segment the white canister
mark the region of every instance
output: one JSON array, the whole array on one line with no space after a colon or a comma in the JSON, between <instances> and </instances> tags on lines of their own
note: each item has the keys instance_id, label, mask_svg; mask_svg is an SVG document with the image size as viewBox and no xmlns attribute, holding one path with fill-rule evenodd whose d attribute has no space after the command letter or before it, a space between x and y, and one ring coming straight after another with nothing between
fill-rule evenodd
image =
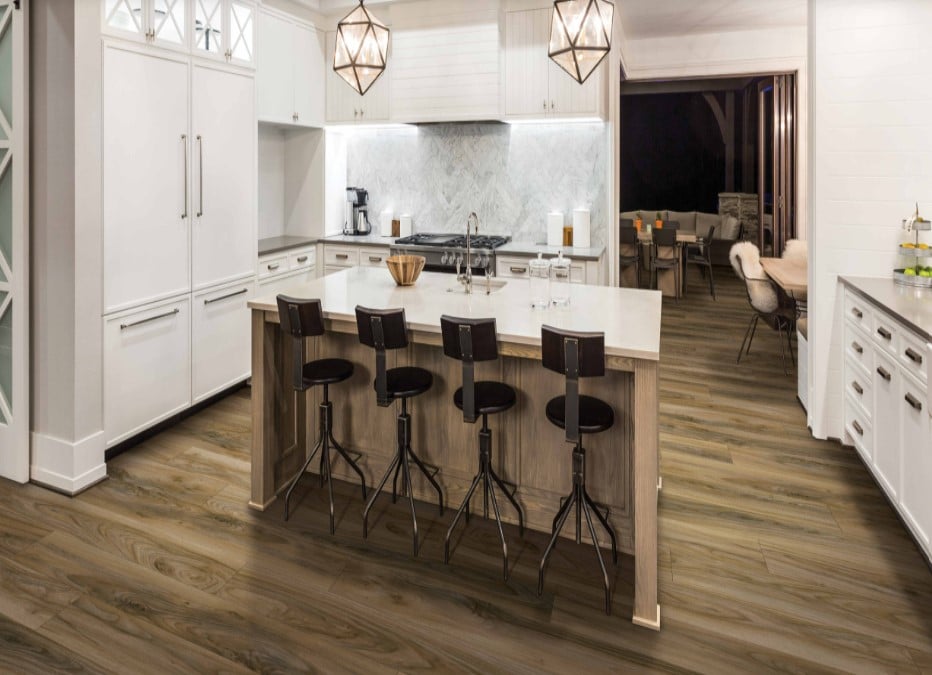
<instances>
[{"instance_id":1,"label":"white canister","mask_svg":"<svg viewBox=\"0 0 932 675\"><path fill-rule=\"evenodd\" d=\"M390 237L392 234L392 222L394 218L394 213L390 210L383 210L380 215L380 235L383 237Z\"/></svg>"},{"instance_id":2,"label":"white canister","mask_svg":"<svg viewBox=\"0 0 932 675\"><path fill-rule=\"evenodd\" d=\"M547 246L562 246L563 238L563 230L565 222L564 214L561 212L550 212L547 217Z\"/></svg>"},{"instance_id":3,"label":"white canister","mask_svg":"<svg viewBox=\"0 0 932 675\"><path fill-rule=\"evenodd\" d=\"M400 237L407 237L412 235L413 231L413 217L409 214L402 214L400 217L400 229L399 233Z\"/></svg>"},{"instance_id":4,"label":"white canister","mask_svg":"<svg viewBox=\"0 0 932 675\"><path fill-rule=\"evenodd\" d=\"M573 247L589 248L591 245L590 222L590 211L587 209L575 209L573 212Z\"/></svg>"}]
</instances>

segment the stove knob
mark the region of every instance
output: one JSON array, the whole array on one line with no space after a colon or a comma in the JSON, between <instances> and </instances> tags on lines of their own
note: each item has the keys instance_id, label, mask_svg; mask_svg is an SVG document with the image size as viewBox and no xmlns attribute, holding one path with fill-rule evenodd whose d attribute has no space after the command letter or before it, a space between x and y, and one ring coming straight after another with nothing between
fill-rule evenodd
<instances>
[{"instance_id":1,"label":"stove knob","mask_svg":"<svg viewBox=\"0 0 932 675\"><path fill-rule=\"evenodd\" d=\"M457 254L456 256L455 263L457 266L461 266L463 263L463 255L461 254Z\"/></svg>"},{"instance_id":2,"label":"stove knob","mask_svg":"<svg viewBox=\"0 0 932 675\"><path fill-rule=\"evenodd\" d=\"M441 256L441 264L446 265L448 262L448 252L444 251Z\"/></svg>"},{"instance_id":3,"label":"stove knob","mask_svg":"<svg viewBox=\"0 0 932 675\"><path fill-rule=\"evenodd\" d=\"M484 269L488 268L490 263L489 257L486 255L482 255L481 258L480 267Z\"/></svg>"},{"instance_id":4,"label":"stove knob","mask_svg":"<svg viewBox=\"0 0 932 675\"><path fill-rule=\"evenodd\" d=\"M482 265L482 258L481 254L477 254L473 257L472 266L472 267L477 268L481 267Z\"/></svg>"}]
</instances>

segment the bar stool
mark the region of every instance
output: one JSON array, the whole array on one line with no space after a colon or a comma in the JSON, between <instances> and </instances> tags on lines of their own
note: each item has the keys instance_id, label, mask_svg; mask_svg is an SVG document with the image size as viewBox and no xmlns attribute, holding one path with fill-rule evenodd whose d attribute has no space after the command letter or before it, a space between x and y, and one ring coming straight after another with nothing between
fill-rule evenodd
<instances>
[{"instance_id":1,"label":"bar stool","mask_svg":"<svg viewBox=\"0 0 932 675\"><path fill-rule=\"evenodd\" d=\"M617 550L614 530L586 490L585 450L582 443L583 434L599 433L610 429L614 423L614 412L610 405L597 398L579 394L579 378L605 376L604 334L566 331L547 326L542 326L542 361L545 368L565 375L565 395L551 399L546 406L546 415L549 421L565 431L566 442L573 444L573 490L563 502L553 521L552 536L540 561L538 595L543 593L544 576L548 559L571 510L575 505L576 543L581 543L582 516L584 515L595 548L602 573L605 592L605 613L611 614L611 588L609 576L603 559L592 517L593 512L610 536L613 562L617 565Z\"/></svg>"},{"instance_id":2,"label":"bar stool","mask_svg":"<svg viewBox=\"0 0 932 675\"><path fill-rule=\"evenodd\" d=\"M356 306L356 313L359 342L376 350L376 378L374 384L379 407L386 407L399 398L403 406L397 418L397 448L394 456L363 512L364 537L368 536L368 516L371 509L390 475L395 471L395 485L399 471L403 477L403 488L407 489L413 526L413 555L418 556L419 546L417 522L409 462L413 462L437 492L440 515L444 512L443 493L434 477L436 470L432 472L413 452L411 446L411 417L407 409L408 399L426 392L433 386L433 376L429 371L418 367L408 367L386 368L386 350L402 349L408 346L407 328L403 309L378 310ZM393 503L396 492L393 488Z\"/></svg>"},{"instance_id":3,"label":"bar stool","mask_svg":"<svg viewBox=\"0 0 932 675\"><path fill-rule=\"evenodd\" d=\"M474 362L493 361L498 359L495 319L469 319L440 316L444 355L462 362L462 376L463 386L454 393L453 400L455 406L462 410L464 422L475 424L480 414L482 418L482 427L479 432L479 469L446 534L444 548L444 562L448 564L450 557L450 539L461 516L465 512L468 520L470 501L479 483L483 483L483 515L487 519L490 497L502 545L504 573L505 581L509 575L507 545L505 538L498 504L493 485L497 485L518 513L520 533L524 533L524 520L521 508L514 496L515 488L509 489L493 469L491 460L492 436L488 424L488 415L503 412L513 407L516 402L516 391L507 384L493 381L474 381Z\"/></svg>"},{"instance_id":4,"label":"bar stool","mask_svg":"<svg viewBox=\"0 0 932 675\"><path fill-rule=\"evenodd\" d=\"M331 477L330 445L332 445L360 478L363 500L367 499L367 491L364 475L352 457L334 438L332 429L333 407L329 397L329 386L349 379L354 373L354 363L343 359L322 359L304 363L304 341L305 337L322 336L325 332L320 299L301 299L280 295L277 298L281 328L283 332L293 337L293 385L296 392L305 392L313 386L323 386L323 397L319 407L319 437L312 451L286 491L285 500L284 519L288 521L290 496L318 450L321 450L321 480L326 479L328 484L330 515L330 533L335 534L333 491Z\"/></svg>"}]
</instances>

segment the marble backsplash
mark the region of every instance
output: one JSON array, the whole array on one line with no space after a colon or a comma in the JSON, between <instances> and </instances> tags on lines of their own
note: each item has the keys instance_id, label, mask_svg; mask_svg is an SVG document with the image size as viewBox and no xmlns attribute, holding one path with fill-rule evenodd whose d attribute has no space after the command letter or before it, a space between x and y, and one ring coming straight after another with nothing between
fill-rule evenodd
<instances>
[{"instance_id":1,"label":"marble backsplash","mask_svg":"<svg viewBox=\"0 0 932 675\"><path fill-rule=\"evenodd\" d=\"M378 231L379 214L385 209L413 215L414 232L463 232L468 214L474 210L480 218L480 232L488 234L510 234L516 241L541 242L546 239L546 215L553 210L565 212L567 224L571 224L573 208L590 208L592 246L606 245L606 167L608 148L606 126L600 122L518 125L487 123L438 124L354 132L348 139L347 170L348 184L369 190L372 230Z\"/></svg>"}]
</instances>

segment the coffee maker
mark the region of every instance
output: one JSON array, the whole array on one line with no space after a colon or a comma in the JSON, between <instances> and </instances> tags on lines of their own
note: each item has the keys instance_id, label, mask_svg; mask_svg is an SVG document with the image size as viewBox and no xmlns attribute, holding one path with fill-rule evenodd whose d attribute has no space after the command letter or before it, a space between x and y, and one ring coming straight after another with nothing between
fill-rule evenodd
<instances>
[{"instance_id":1,"label":"coffee maker","mask_svg":"<svg viewBox=\"0 0 932 675\"><path fill-rule=\"evenodd\" d=\"M371 227L368 216L368 193L366 189L350 187L346 191L347 197L345 221L343 232L344 235L368 235L371 231Z\"/></svg>"}]
</instances>

